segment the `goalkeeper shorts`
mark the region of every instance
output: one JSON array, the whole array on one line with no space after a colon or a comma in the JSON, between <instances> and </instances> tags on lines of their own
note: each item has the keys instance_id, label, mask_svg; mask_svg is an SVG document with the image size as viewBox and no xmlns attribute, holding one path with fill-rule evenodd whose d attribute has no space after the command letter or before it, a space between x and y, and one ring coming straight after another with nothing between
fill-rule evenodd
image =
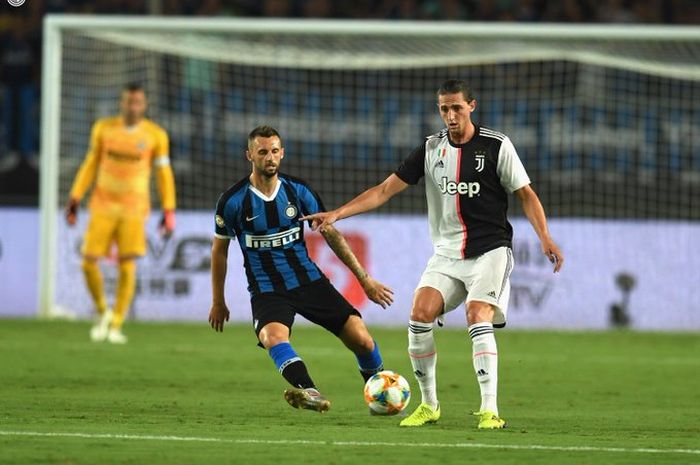
<instances>
[{"instance_id":1,"label":"goalkeeper shorts","mask_svg":"<svg viewBox=\"0 0 700 465\"><path fill-rule=\"evenodd\" d=\"M109 254L111 245L116 244L119 257L143 256L146 252L145 217L137 216L124 216L108 215L92 212L84 238L81 251L84 257L103 257Z\"/></svg>"}]
</instances>

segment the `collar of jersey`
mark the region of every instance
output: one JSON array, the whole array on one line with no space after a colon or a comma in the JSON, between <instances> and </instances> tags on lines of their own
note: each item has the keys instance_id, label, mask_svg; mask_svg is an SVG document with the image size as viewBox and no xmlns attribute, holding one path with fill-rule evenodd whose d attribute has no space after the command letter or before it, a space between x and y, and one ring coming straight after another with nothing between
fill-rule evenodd
<instances>
[{"instance_id":1,"label":"collar of jersey","mask_svg":"<svg viewBox=\"0 0 700 465\"><path fill-rule=\"evenodd\" d=\"M471 139L465 143L461 144L457 144L453 143L449 136L449 132L447 135L447 138L449 145L455 148L462 148L468 145L474 141L480 133L480 126L476 124L474 124L475 128L475 131Z\"/></svg>"},{"instance_id":2,"label":"collar of jersey","mask_svg":"<svg viewBox=\"0 0 700 465\"><path fill-rule=\"evenodd\" d=\"M267 196L257 189L251 184L249 185L249 189L256 195L265 201L270 202L268 201L273 201L276 197L276 196L279 191L281 185L281 181L282 180L278 179L277 182L275 189L271 195L272 196Z\"/></svg>"}]
</instances>

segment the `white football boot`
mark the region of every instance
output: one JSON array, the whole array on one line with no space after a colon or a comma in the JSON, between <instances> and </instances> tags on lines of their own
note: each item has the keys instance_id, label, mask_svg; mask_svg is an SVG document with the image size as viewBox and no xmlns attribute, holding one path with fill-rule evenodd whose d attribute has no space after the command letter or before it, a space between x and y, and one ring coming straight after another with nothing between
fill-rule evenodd
<instances>
[{"instance_id":1,"label":"white football boot","mask_svg":"<svg viewBox=\"0 0 700 465\"><path fill-rule=\"evenodd\" d=\"M111 309L107 308L103 314L97 316L93 325L90 330L90 337L91 341L96 342L102 342L107 338L108 334L109 326L113 317L113 313Z\"/></svg>"},{"instance_id":2,"label":"white football boot","mask_svg":"<svg viewBox=\"0 0 700 465\"><path fill-rule=\"evenodd\" d=\"M107 334L107 342L114 344L125 344L128 342L128 338L122 333L120 329L110 328Z\"/></svg>"}]
</instances>

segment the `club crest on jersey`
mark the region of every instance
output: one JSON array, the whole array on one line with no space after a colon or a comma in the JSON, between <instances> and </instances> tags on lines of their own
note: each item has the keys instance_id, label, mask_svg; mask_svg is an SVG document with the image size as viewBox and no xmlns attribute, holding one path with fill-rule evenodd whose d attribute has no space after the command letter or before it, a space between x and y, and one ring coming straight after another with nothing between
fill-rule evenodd
<instances>
[{"instance_id":1,"label":"club crest on jersey","mask_svg":"<svg viewBox=\"0 0 700 465\"><path fill-rule=\"evenodd\" d=\"M290 203L286 207L284 212L287 217L291 219L296 217L298 212L296 206Z\"/></svg>"},{"instance_id":2,"label":"club crest on jersey","mask_svg":"<svg viewBox=\"0 0 700 465\"><path fill-rule=\"evenodd\" d=\"M220 227L224 227L225 226L225 222L221 215L216 215L215 217L215 221L216 225Z\"/></svg>"},{"instance_id":3,"label":"club crest on jersey","mask_svg":"<svg viewBox=\"0 0 700 465\"><path fill-rule=\"evenodd\" d=\"M138 150L142 150L141 151L146 149L146 142L142 140L138 142L137 146Z\"/></svg>"},{"instance_id":4,"label":"club crest on jersey","mask_svg":"<svg viewBox=\"0 0 700 465\"><path fill-rule=\"evenodd\" d=\"M476 167L476 171L478 172L482 172L485 166L485 157L486 153L482 151L477 151L476 153L475 151Z\"/></svg>"}]
</instances>

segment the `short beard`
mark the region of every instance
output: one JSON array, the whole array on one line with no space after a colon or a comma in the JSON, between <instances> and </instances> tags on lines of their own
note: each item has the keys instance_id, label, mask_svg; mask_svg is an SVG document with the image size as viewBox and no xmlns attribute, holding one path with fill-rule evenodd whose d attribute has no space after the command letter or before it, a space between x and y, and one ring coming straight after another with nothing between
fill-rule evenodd
<instances>
[{"instance_id":1,"label":"short beard","mask_svg":"<svg viewBox=\"0 0 700 465\"><path fill-rule=\"evenodd\" d=\"M275 167L273 172L272 173L268 172L266 169L261 170L261 174L267 178L269 179L277 175L279 170L278 171L278 167Z\"/></svg>"}]
</instances>

